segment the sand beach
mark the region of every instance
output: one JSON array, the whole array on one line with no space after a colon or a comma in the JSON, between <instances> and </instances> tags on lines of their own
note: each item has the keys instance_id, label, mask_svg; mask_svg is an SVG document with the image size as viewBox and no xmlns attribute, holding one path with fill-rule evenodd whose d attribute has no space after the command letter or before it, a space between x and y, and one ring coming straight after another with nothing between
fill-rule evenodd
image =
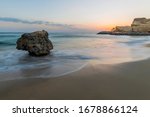
<instances>
[{"instance_id":1,"label":"sand beach","mask_svg":"<svg viewBox=\"0 0 150 117\"><path fill-rule=\"evenodd\" d=\"M146 100L150 99L150 91L149 93L150 85L149 86L150 78L150 69L149 71L150 63L150 59L146 59L148 60L144 60L135 62L122 63L124 64L108 65L102 64L96 65L91 63L86 66L82 69L76 72L63 76L55 78L45 79L28 79L8 81L1 81L0 84L0 99L11 99L15 100L19 99L26 100L43 100L41 99L48 100L92 100Z\"/></svg>"}]
</instances>

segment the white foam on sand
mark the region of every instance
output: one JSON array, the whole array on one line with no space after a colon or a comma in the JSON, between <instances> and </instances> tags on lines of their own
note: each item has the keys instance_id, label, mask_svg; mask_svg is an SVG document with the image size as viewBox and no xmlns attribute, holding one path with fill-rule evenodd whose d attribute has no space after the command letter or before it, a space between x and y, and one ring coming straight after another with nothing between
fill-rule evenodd
<instances>
[{"instance_id":1,"label":"white foam on sand","mask_svg":"<svg viewBox=\"0 0 150 117\"><path fill-rule=\"evenodd\" d=\"M14 51L9 51L5 54L2 55L0 59L1 59L2 63L0 63L0 64L4 66L0 68L0 81L5 81L19 79L38 78L53 78L71 73L79 70L83 68L87 63L86 61L82 61L82 57L80 56L75 56L71 53L67 55L63 55L59 53L56 52L57 56L52 54L48 56L40 57L32 57L28 55L28 53L20 51L12 50Z\"/></svg>"}]
</instances>

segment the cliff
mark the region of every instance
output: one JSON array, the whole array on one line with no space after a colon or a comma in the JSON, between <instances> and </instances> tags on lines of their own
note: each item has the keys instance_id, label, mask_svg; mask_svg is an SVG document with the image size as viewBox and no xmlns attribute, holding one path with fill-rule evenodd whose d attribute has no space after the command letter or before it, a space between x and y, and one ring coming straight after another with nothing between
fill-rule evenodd
<instances>
[{"instance_id":1,"label":"cliff","mask_svg":"<svg viewBox=\"0 0 150 117\"><path fill-rule=\"evenodd\" d=\"M138 18L134 19L133 24L132 22L131 26L134 32L146 32L150 33L150 19L142 18Z\"/></svg>"},{"instance_id":2,"label":"cliff","mask_svg":"<svg viewBox=\"0 0 150 117\"><path fill-rule=\"evenodd\" d=\"M150 19L142 18L135 18L132 23L131 26L117 26L110 31L108 32L107 30L107 34L118 35L150 35ZM100 32L97 34L106 34L106 31L102 31L104 32Z\"/></svg>"}]
</instances>

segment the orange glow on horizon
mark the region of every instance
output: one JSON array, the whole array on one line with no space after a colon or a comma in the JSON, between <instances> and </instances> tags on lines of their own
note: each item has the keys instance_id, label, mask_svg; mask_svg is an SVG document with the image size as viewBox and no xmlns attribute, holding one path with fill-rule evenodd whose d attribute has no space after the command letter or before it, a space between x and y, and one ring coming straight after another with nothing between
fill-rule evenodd
<instances>
[{"instance_id":1,"label":"orange glow on horizon","mask_svg":"<svg viewBox=\"0 0 150 117\"><path fill-rule=\"evenodd\" d=\"M100 31L109 31L113 29L114 27L119 26L130 26L131 24L131 22L119 22L118 20L118 23L102 24L96 23L92 23L85 26L86 28Z\"/></svg>"},{"instance_id":2,"label":"orange glow on horizon","mask_svg":"<svg viewBox=\"0 0 150 117\"><path fill-rule=\"evenodd\" d=\"M104 26L96 26L96 29L106 31L108 31L113 30L111 29L115 27L115 25L106 25Z\"/></svg>"},{"instance_id":3,"label":"orange glow on horizon","mask_svg":"<svg viewBox=\"0 0 150 117\"><path fill-rule=\"evenodd\" d=\"M92 25L83 25L85 26L81 25L77 27L81 28L85 28L90 30L101 31L106 31L104 30L108 31L115 27L115 25L107 25L103 26L97 25L90 24Z\"/></svg>"},{"instance_id":4,"label":"orange glow on horizon","mask_svg":"<svg viewBox=\"0 0 150 117\"><path fill-rule=\"evenodd\" d=\"M95 25L91 24L93 25L83 26L87 28L87 29L91 29L97 31L109 31L117 25L102 25L104 26L100 25Z\"/></svg>"}]
</instances>

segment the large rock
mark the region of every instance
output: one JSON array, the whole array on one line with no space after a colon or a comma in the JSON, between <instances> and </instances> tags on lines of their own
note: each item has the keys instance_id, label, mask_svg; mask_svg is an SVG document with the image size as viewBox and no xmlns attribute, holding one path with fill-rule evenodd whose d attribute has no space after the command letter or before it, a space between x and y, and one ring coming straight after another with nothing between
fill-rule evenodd
<instances>
[{"instance_id":1,"label":"large rock","mask_svg":"<svg viewBox=\"0 0 150 117\"><path fill-rule=\"evenodd\" d=\"M39 31L31 33L26 33L21 36L22 37L18 39L17 42L17 47L15 47L19 50L23 50L28 51L30 55L37 56L41 56L46 55L50 53L50 49L51 50L53 49L53 45L51 41L48 38L48 34L47 32L43 30L44 31Z\"/></svg>"}]
</instances>

